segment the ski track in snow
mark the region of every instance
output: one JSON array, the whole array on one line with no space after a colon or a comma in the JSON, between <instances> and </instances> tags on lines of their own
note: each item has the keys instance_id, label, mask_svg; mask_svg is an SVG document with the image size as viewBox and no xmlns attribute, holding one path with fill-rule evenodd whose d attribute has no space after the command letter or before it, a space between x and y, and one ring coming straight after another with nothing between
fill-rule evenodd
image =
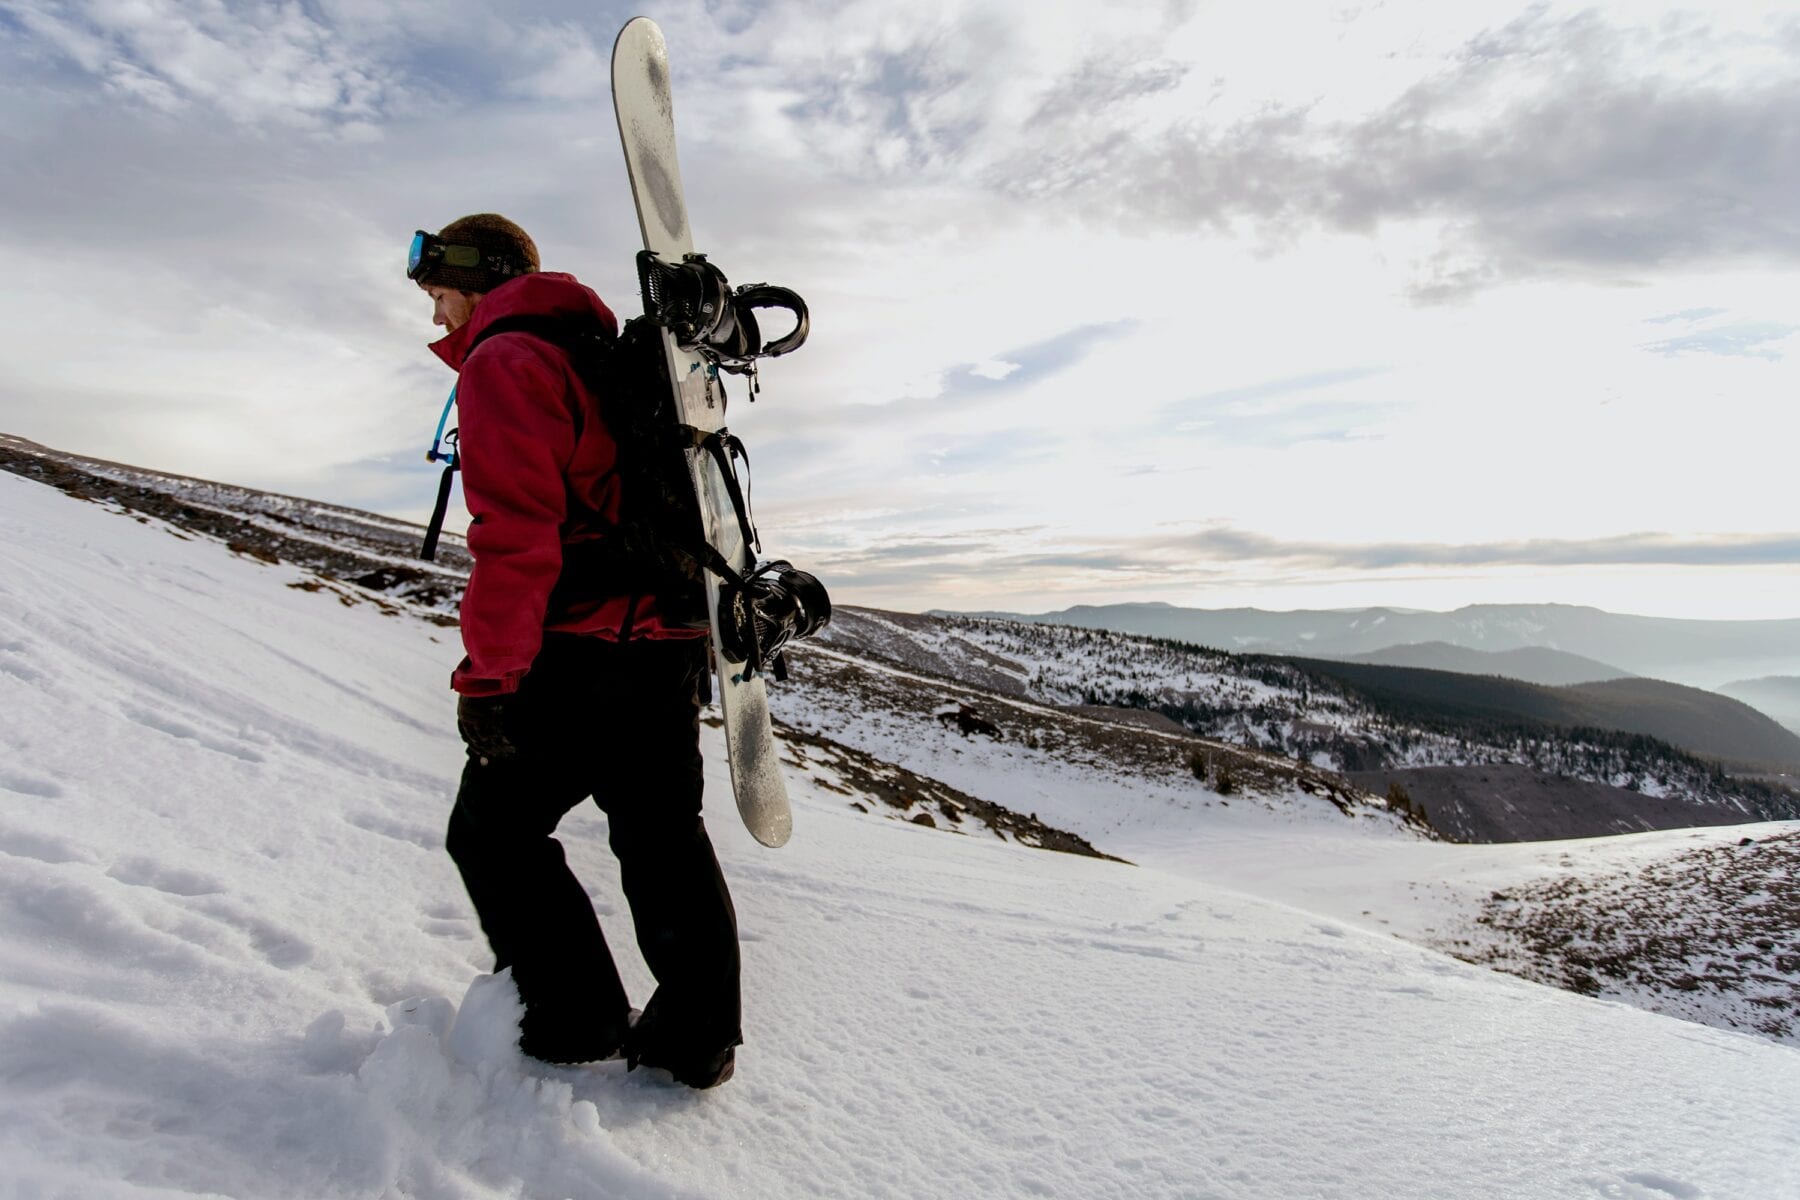
<instances>
[{"instance_id":1,"label":"ski track in snow","mask_svg":"<svg viewBox=\"0 0 1800 1200\"><path fill-rule=\"evenodd\" d=\"M250 562L3 475L0 482L0 949L0 1196L305 1198L666 1197L1596 1197L1658 1200L1796 1195L1800 1060L1794 1049L1504 978L1386 935L1352 911L1401 877L1356 874L1402 856L1415 875L1464 851L1245 812L1191 812L1152 796L1117 827L1154 866L1125 866L876 820L797 775L795 841L777 853L755 846L733 815L716 732L706 731L708 807L745 936L746 1038L736 1080L701 1094L613 1063L566 1069L527 1063L512 1045L517 998L491 963L441 840L459 761L446 674L460 652L452 634L290 588L298 571ZM636 1000L648 995L597 811L584 808L564 823L564 845L595 896ZM1015 783L1074 813L1087 777L1049 774ZM1487 870L1545 851L1483 846ZM1301 868L1341 852L1342 878Z\"/></svg>"}]
</instances>

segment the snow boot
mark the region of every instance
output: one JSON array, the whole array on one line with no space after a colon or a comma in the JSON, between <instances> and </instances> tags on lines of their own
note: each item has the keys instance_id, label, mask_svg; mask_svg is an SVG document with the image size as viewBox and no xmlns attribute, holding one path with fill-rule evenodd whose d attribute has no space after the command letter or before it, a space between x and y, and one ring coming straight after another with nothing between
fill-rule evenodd
<instances>
[{"instance_id":1,"label":"snow boot","mask_svg":"<svg viewBox=\"0 0 1800 1200\"><path fill-rule=\"evenodd\" d=\"M526 1056L554 1065L572 1065L602 1061L613 1061L625 1057L625 1042L630 1036L630 1027L640 1015L637 1009L630 1010L624 1032L613 1022L596 1027L590 1020L578 1022L542 1020L537 1012L528 1009L521 1023L520 1049Z\"/></svg>"},{"instance_id":2,"label":"snow boot","mask_svg":"<svg viewBox=\"0 0 1800 1200\"><path fill-rule=\"evenodd\" d=\"M735 1046L742 1039L734 1039L733 1043L714 1053L698 1053L673 1046L651 1010L635 1022L627 1036L623 1052L628 1071L642 1066L667 1071L677 1082L698 1090L718 1086L731 1078L735 1068Z\"/></svg>"}]
</instances>

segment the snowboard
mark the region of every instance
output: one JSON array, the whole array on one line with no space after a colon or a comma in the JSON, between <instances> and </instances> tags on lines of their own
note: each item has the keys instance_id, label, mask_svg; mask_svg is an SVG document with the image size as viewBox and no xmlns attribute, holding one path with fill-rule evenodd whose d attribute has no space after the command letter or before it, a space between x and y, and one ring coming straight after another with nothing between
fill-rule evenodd
<instances>
[{"instance_id":1,"label":"snowboard","mask_svg":"<svg viewBox=\"0 0 1800 1200\"><path fill-rule=\"evenodd\" d=\"M628 22L617 37L612 58L613 99L628 173L645 248L666 262L677 263L694 250L677 157L667 47L659 26L641 16ZM765 845L779 848L791 835L791 812L777 757L764 679L741 659L734 659L720 633L720 579L707 571L705 585L717 682L716 694L722 715L731 779L737 808L753 838ZM739 574L748 574L756 567L753 549L745 543L730 496L739 483L724 476L736 466L700 451L689 451L689 465L708 541ZM682 349L666 327L661 334L680 421L704 432L722 431L725 426L725 392L716 368L697 353Z\"/></svg>"}]
</instances>

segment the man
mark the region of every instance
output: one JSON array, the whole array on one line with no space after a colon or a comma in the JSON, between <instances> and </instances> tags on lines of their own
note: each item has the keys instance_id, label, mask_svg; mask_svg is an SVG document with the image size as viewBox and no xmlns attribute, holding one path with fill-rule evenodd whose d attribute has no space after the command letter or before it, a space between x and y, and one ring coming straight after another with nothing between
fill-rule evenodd
<instances>
[{"instance_id":1,"label":"man","mask_svg":"<svg viewBox=\"0 0 1800 1200\"><path fill-rule=\"evenodd\" d=\"M541 272L535 243L519 226L496 214L476 214L415 237L408 273L434 301L434 322L448 332L430 348L459 375L460 457L473 567L459 614L466 656L452 676L467 759L446 840L501 969L510 968L525 1009L519 1046L545 1062L574 1063L624 1055L632 1065L659 1066L690 1087L710 1087L730 1078L740 1037L739 962L735 913L701 816L702 762L698 746L699 685L707 668L706 632L665 617L658 601L618 573L576 569L619 518L622 480L604 406L544 323L617 331L616 318L596 294L568 274ZM590 901L552 834L563 815L591 794L606 816L640 950L658 985L637 1023Z\"/></svg>"}]
</instances>

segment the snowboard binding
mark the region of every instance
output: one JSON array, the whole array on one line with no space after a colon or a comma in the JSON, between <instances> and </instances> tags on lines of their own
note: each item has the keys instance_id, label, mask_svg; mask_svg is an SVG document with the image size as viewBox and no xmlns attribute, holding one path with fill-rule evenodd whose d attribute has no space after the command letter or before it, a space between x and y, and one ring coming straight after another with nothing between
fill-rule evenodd
<instances>
[{"instance_id":1,"label":"snowboard binding","mask_svg":"<svg viewBox=\"0 0 1800 1200\"><path fill-rule=\"evenodd\" d=\"M697 353L722 370L742 375L754 375L756 360L788 354L804 343L810 329L806 303L790 289L762 283L732 289L725 275L701 253L685 254L679 264L672 264L647 249L637 255L639 279L648 317L670 330L680 348ZM781 309L793 314L795 326L782 337L765 342L755 313L756 309Z\"/></svg>"},{"instance_id":2,"label":"snowboard binding","mask_svg":"<svg viewBox=\"0 0 1800 1200\"><path fill-rule=\"evenodd\" d=\"M757 359L785 355L804 343L810 328L805 302L789 289L762 283L733 289L724 274L700 253L686 253L676 264L647 249L636 257L647 319L667 330L681 349L698 354L715 368L750 377L754 389ZM778 681L787 679L784 646L814 634L830 620L831 600L817 578L784 560L765 561L743 574L710 543L701 552L700 565L719 578L718 613L719 647L724 657L741 665L745 680L771 673ZM736 462L749 463L741 443L722 428L708 434L689 428L693 450L714 460L747 554L761 549L749 512L748 489L741 484ZM793 314L795 326L779 339L764 341L755 310L781 308Z\"/></svg>"},{"instance_id":3,"label":"snowboard binding","mask_svg":"<svg viewBox=\"0 0 1800 1200\"><path fill-rule=\"evenodd\" d=\"M718 599L720 645L727 657L746 663L745 675L772 672L777 680L785 681L787 674L784 648L788 643L813 636L831 620L831 601L822 584L811 574L797 569L784 559L761 563L749 576L722 584Z\"/></svg>"}]
</instances>

